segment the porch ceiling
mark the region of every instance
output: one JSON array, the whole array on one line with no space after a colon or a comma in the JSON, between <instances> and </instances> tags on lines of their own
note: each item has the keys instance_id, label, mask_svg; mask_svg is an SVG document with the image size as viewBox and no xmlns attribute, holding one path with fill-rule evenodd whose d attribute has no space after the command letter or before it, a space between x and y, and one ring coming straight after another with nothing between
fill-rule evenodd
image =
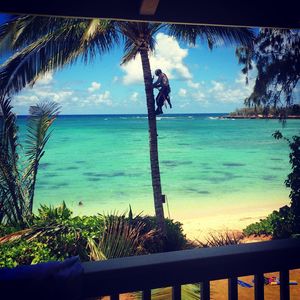
<instances>
[{"instance_id":1,"label":"porch ceiling","mask_svg":"<svg viewBox=\"0 0 300 300\"><path fill-rule=\"evenodd\" d=\"M6 13L50 15L84 17L94 17L133 20L157 21L164 22L175 22L205 24L245 26L270 27L277 27L300 28L300 16L298 8L299 4L297 0L275 1L262 1L254 0L250 1L222 0L209 0L205 1L195 0L174 1L168 0L89 0L82 1L76 0L53 0L49 1L33 0L10 0L0 2L0 12Z\"/></svg>"}]
</instances>

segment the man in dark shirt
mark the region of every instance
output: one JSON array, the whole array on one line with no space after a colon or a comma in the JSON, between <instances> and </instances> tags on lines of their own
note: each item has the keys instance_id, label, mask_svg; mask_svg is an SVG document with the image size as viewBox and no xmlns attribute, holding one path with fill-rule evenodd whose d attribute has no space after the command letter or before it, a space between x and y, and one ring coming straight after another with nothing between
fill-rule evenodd
<instances>
[{"instance_id":1,"label":"man in dark shirt","mask_svg":"<svg viewBox=\"0 0 300 300\"><path fill-rule=\"evenodd\" d=\"M171 103L169 94L171 90L170 91L169 81L167 75L163 73L160 69L158 69L155 71L155 75L159 77L158 78L157 81L153 83L153 87L159 89L159 92L156 98L157 109L156 110L156 115L163 114L162 107L163 106L165 101L167 101L170 107L171 108L172 108L172 104Z\"/></svg>"}]
</instances>

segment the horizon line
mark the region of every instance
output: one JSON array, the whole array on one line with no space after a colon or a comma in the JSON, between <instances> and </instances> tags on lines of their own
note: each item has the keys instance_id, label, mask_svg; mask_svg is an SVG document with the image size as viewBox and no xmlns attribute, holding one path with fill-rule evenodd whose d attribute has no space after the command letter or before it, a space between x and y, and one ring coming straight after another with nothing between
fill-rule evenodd
<instances>
[{"instance_id":1,"label":"horizon line","mask_svg":"<svg viewBox=\"0 0 300 300\"><path fill-rule=\"evenodd\" d=\"M117 114L111 113L107 113L109 114L58 114L58 118L60 116L122 116L126 115L130 116L139 115L147 116L149 114L145 113L127 113L123 114L115 113ZM229 114L229 112L217 112L199 113L190 113L186 112L188 113L165 113L162 115L158 115L161 117L163 117L165 115L198 115L217 114ZM29 114L18 114L15 116L29 116Z\"/></svg>"}]
</instances>

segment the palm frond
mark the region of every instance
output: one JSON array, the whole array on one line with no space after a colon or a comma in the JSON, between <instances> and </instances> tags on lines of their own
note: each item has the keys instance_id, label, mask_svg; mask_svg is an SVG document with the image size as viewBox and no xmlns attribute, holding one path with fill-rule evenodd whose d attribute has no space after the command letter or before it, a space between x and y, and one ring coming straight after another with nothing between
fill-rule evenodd
<instances>
[{"instance_id":1,"label":"palm frond","mask_svg":"<svg viewBox=\"0 0 300 300\"><path fill-rule=\"evenodd\" d=\"M1 145L0 149L1 157L5 158L6 154L10 156L10 160L12 163L12 169L15 173L17 171L16 164L17 166L18 155L17 151L18 143L17 131L16 118L15 114L12 112L11 99L9 98L0 98L0 145Z\"/></svg>"},{"instance_id":2,"label":"palm frond","mask_svg":"<svg viewBox=\"0 0 300 300\"><path fill-rule=\"evenodd\" d=\"M14 55L1 67L0 72L0 88L4 95L9 95L18 92L28 84L34 84L40 74L43 74L50 70L50 64L55 64L55 61L51 61L54 55L55 47L50 46L51 42L47 44L51 47L46 48L48 37L38 40L31 44L27 47ZM48 39L51 39L50 35Z\"/></svg>"},{"instance_id":3,"label":"palm frond","mask_svg":"<svg viewBox=\"0 0 300 300\"><path fill-rule=\"evenodd\" d=\"M113 215L109 216L104 216L105 224L105 230L98 243L93 240L89 240L88 244L91 251L91 260L100 260L121 257L130 256L138 254L140 249L139 248L143 240L141 232L145 225L143 222L139 222L133 226L128 220L126 220L124 216L118 216Z\"/></svg>"},{"instance_id":4,"label":"palm frond","mask_svg":"<svg viewBox=\"0 0 300 300\"><path fill-rule=\"evenodd\" d=\"M228 245L233 245L240 244L244 236L243 233L239 232L231 231L225 230L227 231L216 231L210 232L207 236L206 235L205 242L198 240L196 240L196 241L200 247L216 247Z\"/></svg>"},{"instance_id":5,"label":"palm frond","mask_svg":"<svg viewBox=\"0 0 300 300\"><path fill-rule=\"evenodd\" d=\"M72 20L79 20L77 19L68 19L57 17L49 17L26 15L21 15L13 18L6 23L0 25L0 48L2 47L3 54L12 50L19 51L29 45L34 41L38 40L44 36L57 31L63 26L72 25Z\"/></svg>"},{"instance_id":6,"label":"palm frond","mask_svg":"<svg viewBox=\"0 0 300 300\"><path fill-rule=\"evenodd\" d=\"M132 40L127 38L125 42L124 53L123 57L122 58L121 64L125 64L129 62L130 60L135 59L136 55L137 55L139 50L139 46L135 44Z\"/></svg>"},{"instance_id":7,"label":"palm frond","mask_svg":"<svg viewBox=\"0 0 300 300\"><path fill-rule=\"evenodd\" d=\"M125 38L124 56L123 56L121 64L126 63L135 58L139 51L142 49L153 51L155 47L155 43L154 34L163 26L158 23L122 22L118 22L118 25L121 31Z\"/></svg>"},{"instance_id":8,"label":"palm frond","mask_svg":"<svg viewBox=\"0 0 300 300\"><path fill-rule=\"evenodd\" d=\"M19 16L15 18L14 18L7 22L0 25L0 55L6 54L16 49L15 44L16 40L20 33L19 22L21 22L24 17L23 16Z\"/></svg>"},{"instance_id":9,"label":"palm frond","mask_svg":"<svg viewBox=\"0 0 300 300\"><path fill-rule=\"evenodd\" d=\"M22 227L24 225L25 207L25 201L18 169L18 154L17 149L18 145L17 132L16 117L12 111L11 100L8 98L0 98L0 120L1 118L0 127L0 170L0 190L1 202L4 215L2 216L2 220L6 218L14 224L20 223Z\"/></svg>"},{"instance_id":10,"label":"palm frond","mask_svg":"<svg viewBox=\"0 0 300 300\"><path fill-rule=\"evenodd\" d=\"M80 19L58 19L59 26L50 18L54 25L47 31L43 29L46 33L43 35L37 33L37 36L41 35L41 37L33 40L28 46L17 52L6 62L1 66L0 73L0 88L3 94L11 94L19 91L28 84L33 85L40 76L50 71L61 68L67 64L74 63L81 55L86 62L88 57L93 58L96 53L103 53L111 48L117 40L117 34L108 23L106 28L104 23L100 22L97 33L92 35L86 35L86 29L91 33L91 27L88 20Z\"/></svg>"},{"instance_id":11,"label":"palm frond","mask_svg":"<svg viewBox=\"0 0 300 300\"><path fill-rule=\"evenodd\" d=\"M35 106L31 106L29 111L30 115L29 117L28 132L26 142L26 149L25 154L28 160L28 166L25 172L24 176L24 180L29 181L28 185L29 203L29 210L32 211L34 192L39 162L42 157L44 153L44 148L46 144L50 137L50 133L48 133L49 128L55 119L59 111L59 105L54 102L47 101L39 103Z\"/></svg>"},{"instance_id":12,"label":"palm frond","mask_svg":"<svg viewBox=\"0 0 300 300\"><path fill-rule=\"evenodd\" d=\"M246 28L230 27L214 26L192 25L170 24L172 25L168 25L168 33L173 36L185 42L195 45L198 38L199 39L207 42L210 49L216 44L235 45L235 46L242 45L251 48L253 47L254 35L253 30Z\"/></svg>"},{"instance_id":13,"label":"palm frond","mask_svg":"<svg viewBox=\"0 0 300 300\"><path fill-rule=\"evenodd\" d=\"M85 21L84 26L84 30L80 42L80 47L84 62L87 63L92 61L96 57L96 53L101 55L111 50L115 46L119 45L119 34L116 29L114 21L105 20L97 19L93 19L89 21Z\"/></svg>"}]
</instances>

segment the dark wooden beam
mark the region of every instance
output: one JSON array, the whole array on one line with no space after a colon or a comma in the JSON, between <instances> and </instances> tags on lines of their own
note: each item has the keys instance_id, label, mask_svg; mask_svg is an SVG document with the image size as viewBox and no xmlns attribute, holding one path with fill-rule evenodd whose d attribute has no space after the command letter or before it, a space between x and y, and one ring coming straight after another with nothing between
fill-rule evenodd
<instances>
[{"instance_id":1,"label":"dark wooden beam","mask_svg":"<svg viewBox=\"0 0 300 300\"><path fill-rule=\"evenodd\" d=\"M142 0L142 2L140 8L140 14L143 15L155 15L159 2L159 0Z\"/></svg>"},{"instance_id":2,"label":"dark wooden beam","mask_svg":"<svg viewBox=\"0 0 300 300\"><path fill-rule=\"evenodd\" d=\"M295 7L294 0L287 0L283 3L279 1L258 0L254 0L249 4L245 2L238 2L235 0L221 0L201 1L200 7L197 0L172 1L168 0L161 1L157 0L119 0L99 1L87 0L83 2L80 0L53 0L49 1L31 0L11 0L7 1L0 1L0 12L6 13L17 14L49 15L58 16L80 17L124 20L161 22L174 23L199 24L233 26L270 27L300 28L300 17L299 12Z\"/></svg>"}]
</instances>

